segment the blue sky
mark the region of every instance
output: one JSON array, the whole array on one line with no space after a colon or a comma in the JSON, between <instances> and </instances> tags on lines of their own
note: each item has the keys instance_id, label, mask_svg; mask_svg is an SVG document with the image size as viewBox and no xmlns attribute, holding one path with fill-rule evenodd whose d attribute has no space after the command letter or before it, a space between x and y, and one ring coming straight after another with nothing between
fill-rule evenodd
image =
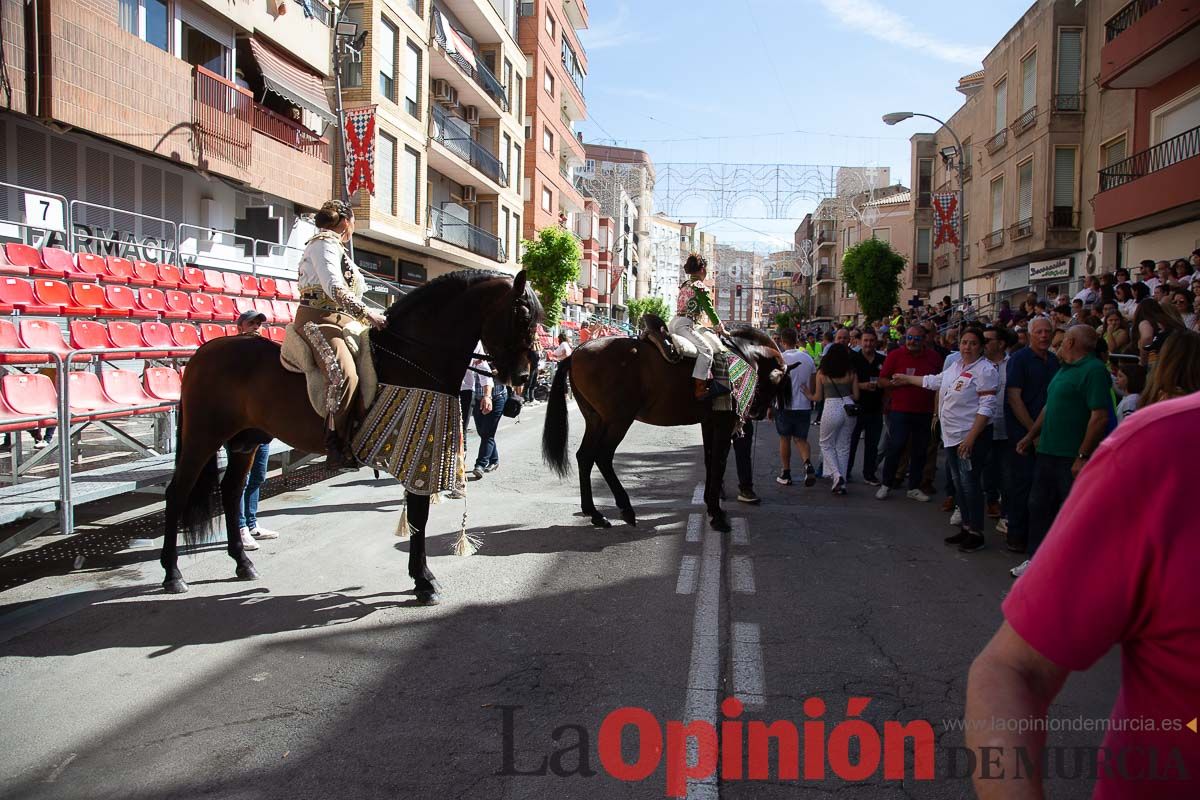
<instances>
[{"instance_id":1,"label":"blue sky","mask_svg":"<svg viewBox=\"0 0 1200 800\"><path fill-rule=\"evenodd\" d=\"M954 90L960 76L981 68L981 59L1030 6L1031 0L696 0L588 0L590 28L580 33L590 61L585 91L590 119L581 126L587 141L611 140L647 150L656 162L728 162L890 166L893 180L908 183L909 135L937 127L928 121L914 120L889 128L880 122L881 114L895 110L922 111L945 119L958 108L963 97ZM796 221L741 220L707 225L724 241L772 240L741 225L790 241ZM794 207L800 215L812 209Z\"/></svg>"}]
</instances>

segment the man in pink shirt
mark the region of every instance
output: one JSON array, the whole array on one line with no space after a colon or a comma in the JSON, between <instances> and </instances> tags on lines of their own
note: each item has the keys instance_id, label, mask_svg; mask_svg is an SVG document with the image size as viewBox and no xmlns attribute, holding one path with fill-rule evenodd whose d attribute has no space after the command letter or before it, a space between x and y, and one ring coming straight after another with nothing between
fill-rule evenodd
<instances>
[{"instance_id":1,"label":"man in pink shirt","mask_svg":"<svg viewBox=\"0 0 1200 800\"><path fill-rule=\"evenodd\" d=\"M1018 731L1011 725L991 725L993 719L1041 721L1071 671L1087 670L1114 645L1121 646L1122 682L1102 747L1094 796L1098 800L1200 797L1200 735L1196 731L1200 698L1200 533L1195 521L1192 458L1200 449L1200 392L1140 410L1104 441L1078 479L1037 556L1002 605L1007 620L971 666L967 697L967 744L982 758L981 748L1001 748L1001 763L990 769L991 780L976 772L975 786L980 798L1042 798L1042 776L1015 778L1021 748L1033 764L1040 763L1046 741L1045 729ZM1005 779L995 779L1002 766Z\"/></svg>"}]
</instances>

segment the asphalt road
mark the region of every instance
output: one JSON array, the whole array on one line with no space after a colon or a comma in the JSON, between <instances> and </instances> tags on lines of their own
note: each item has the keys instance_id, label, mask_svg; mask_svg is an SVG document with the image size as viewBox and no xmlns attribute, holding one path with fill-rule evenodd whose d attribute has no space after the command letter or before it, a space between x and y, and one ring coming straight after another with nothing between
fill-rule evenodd
<instances>
[{"instance_id":1,"label":"asphalt road","mask_svg":"<svg viewBox=\"0 0 1200 800\"><path fill-rule=\"evenodd\" d=\"M406 575L407 541L395 537L400 488L365 471L278 493L263 502L262 522L283 534L251 555L263 577L252 584L233 580L233 562L218 548L181 559L190 594L163 595L155 545L89 556L82 571L36 572L40 544L0 561L5 576L27 564L36 574L8 581L0 599L0 731L0 796L18 798L536 798L661 797L681 779L682 738L668 720L824 722L831 735L853 697L870 698L860 717L881 731L886 721L928 721L936 737L937 779L901 780L885 780L882 769L854 784L827 770L824 780L781 781L773 764L787 759L773 748L768 780L694 779L686 786L690 797L964 798L974 796L948 759L963 737L942 722L961 717L969 662L996 629L1014 558L997 546L967 557L940 544L950 530L938 509L897 497L881 504L861 482L839 499L826 487L776 486L776 437L761 425L755 460L761 507L728 503L736 521L733 535L709 531L692 497L700 475L699 430L634 427L616 460L639 514L639 526L596 530L578 515L576 481L551 478L538 457L543 408L535 407L500 429L501 470L469 486L469 527L484 538L482 551L466 559L448 554L464 505L452 501L432 507L431 567L444 587L442 606L417 607ZM1119 665L1112 654L1090 673L1071 677L1053 715L1105 719L1115 695ZM625 706L650 744L666 732L665 757L639 745L632 726L613 741L611 713ZM1055 797L1088 798L1089 780L1060 781ZM1099 733L1052 735L1053 744L1098 744ZM647 767L640 781L612 777L619 756L631 773ZM614 519L611 497L596 474L597 498ZM731 696L744 703L740 716L717 704ZM805 714L812 697L824 701L826 712ZM572 441L582 434L575 414Z\"/></svg>"}]
</instances>

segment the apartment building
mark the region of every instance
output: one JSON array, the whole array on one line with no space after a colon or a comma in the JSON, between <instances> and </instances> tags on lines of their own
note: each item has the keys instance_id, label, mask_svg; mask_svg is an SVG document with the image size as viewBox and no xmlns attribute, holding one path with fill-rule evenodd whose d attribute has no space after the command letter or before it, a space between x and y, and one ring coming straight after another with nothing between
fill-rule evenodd
<instances>
[{"instance_id":1,"label":"apartment building","mask_svg":"<svg viewBox=\"0 0 1200 800\"><path fill-rule=\"evenodd\" d=\"M833 317L840 320L853 319L860 321L862 312L856 297L846 285L842 277L841 264L847 250L870 237L886 242L906 259L906 267L900 278L901 290L912 286L913 272L912 256L913 232L913 217L911 209L911 192L904 185L896 184L864 193L852 199L853 212L846 215L838 222L833 248L833 257L836 264Z\"/></svg>"},{"instance_id":2,"label":"apartment building","mask_svg":"<svg viewBox=\"0 0 1200 800\"><path fill-rule=\"evenodd\" d=\"M576 173L584 167L586 155L576 126L586 118L584 88L587 72L586 55L576 32L588 27L588 10L583 0L526 0L520 4L519 42L528 68L528 88L522 111L525 137L526 214L524 228L526 238L531 238L537 230L550 225L559 225L569 230L575 230L575 217L584 211L584 196L576 185Z\"/></svg>"},{"instance_id":3,"label":"apartment building","mask_svg":"<svg viewBox=\"0 0 1200 800\"><path fill-rule=\"evenodd\" d=\"M1132 115L1120 130L1109 127L1099 145L1098 173L1087 178L1095 183L1094 210L1097 229L1119 235L1123 263L1136 264L1139 260L1184 258L1200 244L1200 5L1186 0L1143 1L1139 2L1102 2L1103 36L1098 25L1094 36L1099 55L1099 82L1103 95L1132 94Z\"/></svg>"},{"instance_id":4,"label":"apartment building","mask_svg":"<svg viewBox=\"0 0 1200 800\"><path fill-rule=\"evenodd\" d=\"M8 91L0 93L0 180L13 185L0 190L0 238L56 244L71 236L73 247L155 261L173 258L177 248L187 260L227 267L294 267L296 255L283 248L297 214L315 209L331 195L330 136L334 115L323 85L330 72L331 19L327 7L315 1L311 17L297 3L229 3L218 0L41 0L35 5L3 0L3 64ZM26 201L29 192L41 193L58 212L53 220L34 218Z\"/></svg>"},{"instance_id":5,"label":"apartment building","mask_svg":"<svg viewBox=\"0 0 1200 800\"><path fill-rule=\"evenodd\" d=\"M678 297L678 288L683 279L683 266L689 254L691 237L694 233L695 223L682 223L671 219L660 212L650 217L649 231L650 247L648 260L642 263L641 269L649 273L649 295L661 297L673 309Z\"/></svg>"},{"instance_id":6,"label":"apartment building","mask_svg":"<svg viewBox=\"0 0 1200 800\"><path fill-rule=\"evenodd\" d=\"M843 205L835 198L824 198L819 202L810 222L810 238L812 242L812 259L813 273L810 279L811 314L814 320L830 320L836 313L836 275L838 235L838 221L843 211Z\"/></svg>"},{"instance_id":7,"label":"apartment building","mask_svg":"<svg viewBox=\"0 0 1200 800\"><path fill-rule=\"evenodd\" d=\"M619 232L631 242L633 283L633 297L645 297L650 291L650 276L648 271L642 272L638 266L650 259L649 221L653 215L653 195L655 183L655 171L651 157L643 150L622 147L585 144L585 164L580 183L600 202L601 213L617 218L624 214L621 208L623 197L631 198L636 205L636 217L639 227Z\"/></svg>"},{"instance_id":8,"label":"apartment building","mask_svg":"<svg viewBox=\"0 0 1200 800\"><path fill-rule=\"evenodd\" d=\"M815 249L816 227L813 213L805 215L793 234L793 247L797 254L799 274L793 276L793 293L797 295L800 302L800 310L805 317L813 316L815 271ZM809 269L803 268L806 261Z\"/></svg>"},{"instance_id":9,"label":"apartment building","mask_svg":"<svg viewBox=\"0 0 1200 800\"><path fill-rule=\"evenodd\" d=\"M375 108L375 192L360 191L352 198L358 219L355 256L363 267L378 275L410 286L463 267L517 272L525 203L521 193L525 59L517 44L517 5L515 0L371 0L347 6L346 17L368 33L361 59L342 63L343 99L346 109Z\"/></svg>"},{"instance_id":10,"label":"apartment building","mask_svg":"<svg viewBox=\"0 0 1200 800\"><path fill-rule=\"evenodd\" d=\"M715 249L715 259L709 262L710 277L715 287L714 305L718 315L724 322L732 324L743 324L760 327L762 323L764 292L761 288L763 284L763 257L755 252L740 249L727 245L717 245Z\"/></svg>"}]
</instances>

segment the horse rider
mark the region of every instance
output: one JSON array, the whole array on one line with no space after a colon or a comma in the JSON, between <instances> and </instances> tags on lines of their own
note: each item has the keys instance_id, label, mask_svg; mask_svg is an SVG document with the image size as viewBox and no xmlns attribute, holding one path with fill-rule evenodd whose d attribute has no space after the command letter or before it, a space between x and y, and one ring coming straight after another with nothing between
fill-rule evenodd
<instances>
[{"instance_id":1,"label":"horse rider","mask_svg":"<svg viewBox=\"0 0 1200 800\"><path fill-rule=\"evenodd\" d=\"M353 210L344 201L332 200L322 205L314 220L318 231L307 244L298 266L298 285L300 301L293 324L313 353L328 382L325 443L330 467L341 468L356 466L349 448L350 418L358 382L355 357L345 340L348 336L360 334L363 324L382 329L387 323L384 315L365 306L362 299L366 285L361 271L351 260L345 248L355 229Z\"/></svg>"},{"instance_id":2,"label":"horse rider","mask_svg":"<svg viewBox=\"0 0 1200 800\"><path fill-rule=\"evenodd\" d=\"M695 396L697 400L709 400L730 392L728 387L721 386L711 379L710 371L713 359L713 348L698 330L702 314L719 334L727 336L727 331L715 311L704 282L707 276L707 263L705 258L693 253L688 258L683 268L689 277L680 285L676 314L667 327L670 332L691 342L697 348L697 356L692 376L695 384Z\"/></svg>"}]
</instances>

